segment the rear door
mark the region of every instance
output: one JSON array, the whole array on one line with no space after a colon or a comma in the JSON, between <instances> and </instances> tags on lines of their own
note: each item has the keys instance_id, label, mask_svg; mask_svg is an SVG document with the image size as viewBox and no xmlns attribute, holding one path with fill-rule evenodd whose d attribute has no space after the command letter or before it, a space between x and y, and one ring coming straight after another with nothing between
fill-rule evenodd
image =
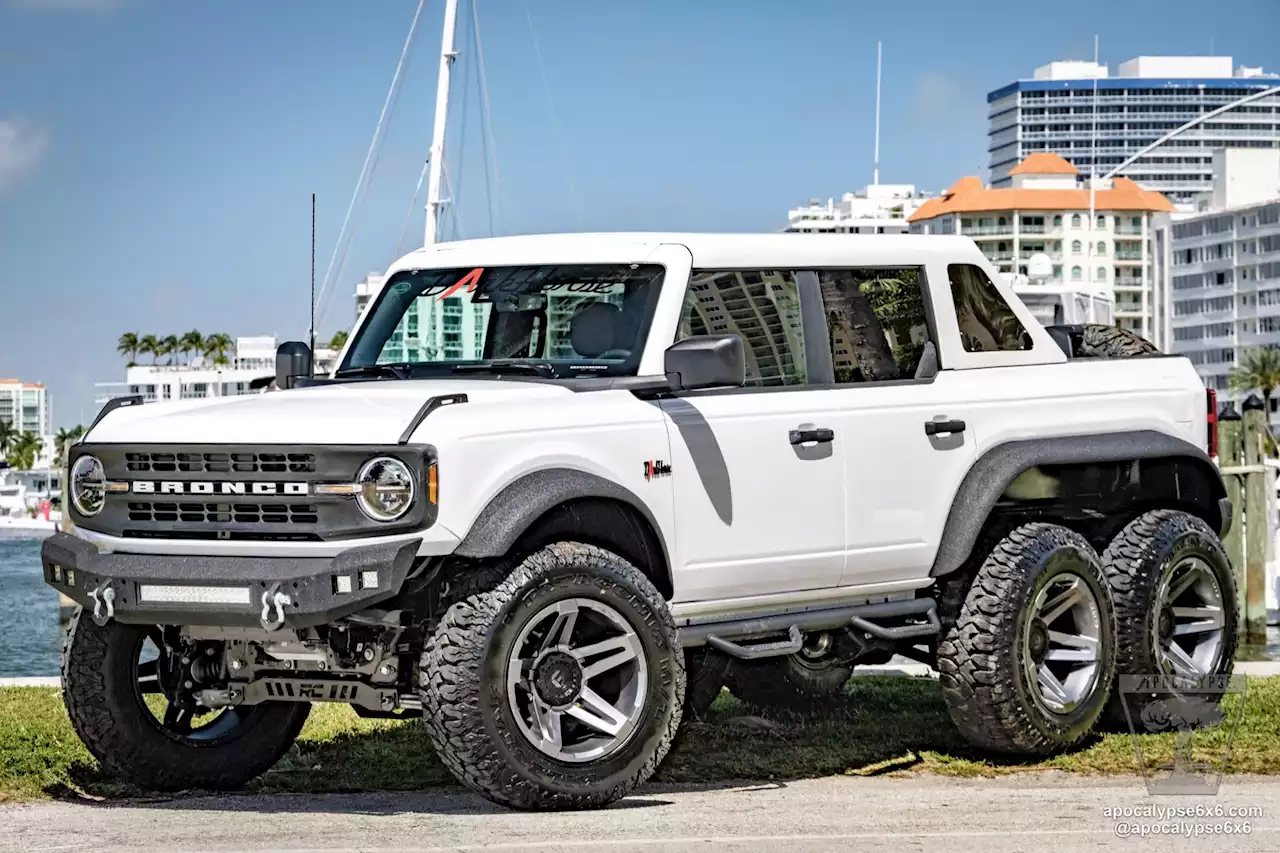
<instances>
[{"instance_id":1,"label":"rear door","mask_svg":"<svg viewBox=\"0 0 1280 853\"><path fill-rule=\"evenodd\" d=\"M857 267L817 270L827 322L835 393L840 409L839 423L845 442L847 561L840 585L894 585L926 578L954 494L977 456L973 429L979 406L969 389L943 372L924 265L890 267Z\"/></svg>"}]
</instances>

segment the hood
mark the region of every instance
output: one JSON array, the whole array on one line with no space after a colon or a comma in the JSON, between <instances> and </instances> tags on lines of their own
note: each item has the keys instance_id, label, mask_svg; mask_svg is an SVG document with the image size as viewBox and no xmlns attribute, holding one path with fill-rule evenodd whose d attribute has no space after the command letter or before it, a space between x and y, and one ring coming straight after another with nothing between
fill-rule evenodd
<instances>
[{"instance_id":1,"label":"hood","mask_svg":"<svg viewBox=\"0 0 1280 853\"><path fill-rule=\"evenodd\" d=\"M376 445L395 444L423 404L433 396L459 393L468 394L468 405L553 398L574 393L564 387L541 383L503 380L387 380L329 385L252 395L145 404L113 410L83 438L87 442L142 444L317 444Z\"/></svg>"}]
</instances>

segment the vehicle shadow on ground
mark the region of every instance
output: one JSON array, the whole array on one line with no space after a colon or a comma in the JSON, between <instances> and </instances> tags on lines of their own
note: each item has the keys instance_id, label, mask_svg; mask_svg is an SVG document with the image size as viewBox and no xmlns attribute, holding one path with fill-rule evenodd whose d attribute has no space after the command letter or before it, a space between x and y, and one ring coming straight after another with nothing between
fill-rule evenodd
<instances>
[{"instance_id":1,"label":"vehicle shadow on ground","mask_svg":"<svg viewBox=\"0 0 1280 853\"><path fill-rule=\"evenodd\" d=\"M636 794L611 808L645 808L669 804L662 792L689 789L739 791L784 787L788 781L834 775L880 775L950 765L954 775L968 775L961 766L973 762L974 771L1032 763L979 753L967 745L951 721L935 680L920 678L854 678L845 689L844 701L811 716L767 712L745 706L725 692L707 719L682 725L677 741L654 779ZM92 804L256 812L336 811L376 815L413 812L482 814L511 813L459 788L433 752L419 721L368 724L335 731L322 728L313 720L313 726L276 767L240 793L230 795L195 792L160 796L120 783L96 763L81 761L70 766L66 780L45 790L56 798ZM312 795L362 793L360 797L316 798ZM270 794L308 795L263 797Z\"/></svg>"}]
</instances>

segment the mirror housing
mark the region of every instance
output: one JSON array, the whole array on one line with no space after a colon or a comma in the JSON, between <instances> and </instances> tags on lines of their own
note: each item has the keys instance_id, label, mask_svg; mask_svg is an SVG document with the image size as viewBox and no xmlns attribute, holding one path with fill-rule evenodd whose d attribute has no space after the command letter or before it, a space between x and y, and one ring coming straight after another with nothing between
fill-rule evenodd
<instances>
[{"instance_id":1,"label":"mirror housing","mask_svg":"<svg viewBox=\"0 0 1280 853\"><path fill-rule=\"evenodd\" d=\"M276 357L276 373L275 377L277 389L282 390L294 387L297 378L311 378L313 374L313 358L311 350L305 342L291 341L283 343L278 347Z\"/></svg>"},{"instance_id":2,"label":"mirror housing","mask_svg":"<svg viewBox=\"0 0 1280 853\"><path fill-rule=\"evenodd\" d=\"M745 383L746 373L744 344L738 335L706 335L690 337L677 342L664 351L664 369L673 390L690 390L721 387L739 387Z\"/></svg>"}]
</instances>

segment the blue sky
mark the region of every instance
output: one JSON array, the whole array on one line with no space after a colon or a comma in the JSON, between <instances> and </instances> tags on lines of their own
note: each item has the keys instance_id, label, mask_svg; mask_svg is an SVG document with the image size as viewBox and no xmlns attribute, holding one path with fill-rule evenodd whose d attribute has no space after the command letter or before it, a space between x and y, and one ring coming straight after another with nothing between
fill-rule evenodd
<instances>
[{"instance_id":1,"label":"blue sky","mask_svg":"<svg viewBox=\"0 0 1280 853\"><path fill-rule=\"evenodd\" d=\"M871 177L876 39L884 40L881 179L938 191L968 173L985 177L985 93L1054 58L1089 58L1098 32L1103 60L1113 63L1142 54L1230 54L1240 63L1280 70L1280 1L1239 0L1227 6L1185 1L1087 0L1070 4L763 0L477 0L497 166L487 194L469 0L463 0L448 160L459 203L446 235L487 236L491 209L496 233L566 230L776 230L789 207L811 196L827 197L868 184ZM310 193L318 193L318 276L324 274L418 0L0 0L0 375L49 383L59 427L93 417L93 382L124 379L114 343L121 332L306 335L310 266ZM353 322L353 282L391 262L430 141L443 0L428 0L372 181L354 220L354 237L323 314L322 336ZM421 197L402 251L421 241Z\"/></svg>"}]
</instances>

